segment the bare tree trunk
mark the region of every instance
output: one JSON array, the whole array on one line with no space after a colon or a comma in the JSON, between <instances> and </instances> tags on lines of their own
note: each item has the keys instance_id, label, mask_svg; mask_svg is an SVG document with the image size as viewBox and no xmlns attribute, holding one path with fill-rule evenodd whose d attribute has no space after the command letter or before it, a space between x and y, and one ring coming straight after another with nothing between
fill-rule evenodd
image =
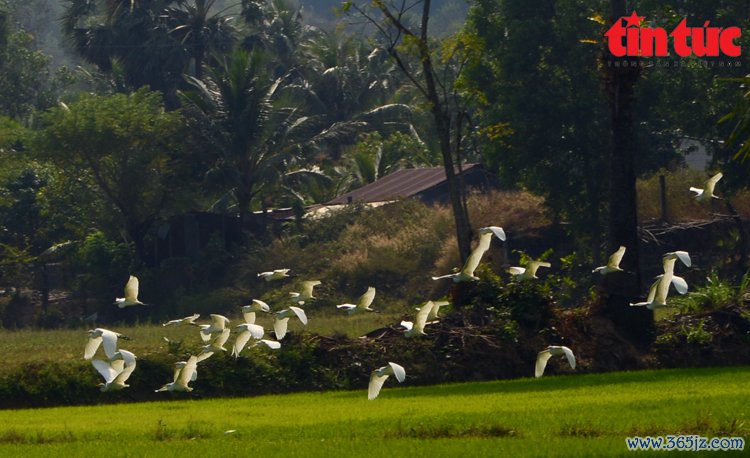
<instances>
[{"instance_id":1,"label":"bare tree trunk","mask_svg":"<svg viewBox=\"0 0 750 458\"><path fill-rule=\"evenodd\" d=\"M402 19L405 12L405 4L401 5L402 10L392 11L387 3L374 3L374 7L383 13L387 27L379 25L377 20L367 14L363 8L357 8L370 22L374 24L388 41L387 51L407 78L415 85L429 103L434 125L439 141L456 229L456 234L461 262L466 260L470 252L472 235L467 211L459 177L460 170L456 169L457 164L454 158L459 156L457 150L461 145L451 141L451 134L461 127L457 124L452 126L450 109L445 87L438 88L438 75L433 63L429 42L428 29L430 14L431 0L423 0L421 22L418 32L412 31ZM402 58L397 45L407 36L417 46L421 73L413 71ZM393 27L399 32L394 36L388 31Z\"/></svg>"}]
</instances>

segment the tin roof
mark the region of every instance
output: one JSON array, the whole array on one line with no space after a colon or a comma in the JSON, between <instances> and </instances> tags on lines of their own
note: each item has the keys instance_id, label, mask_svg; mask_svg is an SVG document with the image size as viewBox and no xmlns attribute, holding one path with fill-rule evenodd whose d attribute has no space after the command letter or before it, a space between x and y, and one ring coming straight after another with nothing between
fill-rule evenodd
<instances>
[{"instance_id":1,"label":"tin roof","mask_svg":"<svg viewBox=\"0 0 750 458\"><path fill-rule=\"evenodd\" d=\"M443 167L402 169L394 172L371 183L337 197L323 205L336 205L354 202L375 202L390 201L414 196L446 181L445 171ZM463 164L461 170L466 171L480 164Z\"/></svg>"}]
</instances>

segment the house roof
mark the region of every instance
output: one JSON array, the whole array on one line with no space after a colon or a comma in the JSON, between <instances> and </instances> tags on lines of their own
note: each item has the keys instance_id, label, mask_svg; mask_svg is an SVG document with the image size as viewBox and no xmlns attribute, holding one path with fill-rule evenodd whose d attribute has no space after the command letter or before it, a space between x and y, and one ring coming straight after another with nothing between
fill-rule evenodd
<instances>
[{"instance_id":1,"label":"house roof","mask_svg":"<svg viewBox=\"0 0 750 458\"><path fill-rule=\"evenodd\" d=\"M425 168L401 169L362 187L344 194L324 204L325 205L338 205L353 202L376 202L391 201L414 196L446 181L445 171L443 167L431 167ZM462 171L466 171L479 166L479 164L463 164Z\"/></svg>"}]
</instances>

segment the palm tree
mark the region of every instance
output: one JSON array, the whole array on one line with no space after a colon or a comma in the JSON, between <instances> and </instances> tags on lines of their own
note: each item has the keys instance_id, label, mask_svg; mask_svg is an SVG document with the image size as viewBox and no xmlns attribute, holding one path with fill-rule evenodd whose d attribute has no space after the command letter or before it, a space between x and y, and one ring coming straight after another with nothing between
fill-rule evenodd
<instances>
[{"instance_id":1,"label":"palm tree","mask_svg":"<svg viewBox=\"0 0 750 458\"><path fill-rule=\"evenodd\" d=\"M176 0L111 0L106 2L81 0L71 0L62 17L63 30L78 54L101 70L109 73L117 65L121 66L127 84L136 88L147 86L163 93L169 108L176 108L175 90L182 81L182 71L186 67L189 57L176 37L170 35L160 22L164 12Z\"/></svg>"},{"instance_id":2,"label":"palm tree","mask_svg":"<svg viewBox=\"0 0 750 458\"><path fill-rule=\"evenodd\" d=\"M194 69L193 76L198 79L202 79L204 59L213 52L224 53L231 50L234 40L235 29L230 25L231 16L223 15L223 10L214 14L210 11L216 2L212 0L195 0L191 2L180 0L176 6L166 8L164 15L170 34L177 37L192 60Z\"/></svg>"},{"instance_id":3,"label":"palm tree","mask_svg":"<svg viewBox=\"0 0 750 458\"><path fill-rule=\"evenodd\" d=\"M238 47L233 53L213 67L208 67L204 82L191 76L190 81L194 87L194 91L183 93L184 97L212 127L216 161L208 176L223 186L232 195L237 206L243 227L247 222L251 207L262 191L278 180L286 161L293 152L293 148L283 148L288 144L284 138L294 124L296 110L273 105L278 94L281 80L271 78L264 54L259 51L248 52Z\"/></svg>"},{"instance_id":4,"label":"palm tree","mask_svg":"<svg viewBox=\"0 0 750 458\"><path fill-rule=\"evenodd\" d=\"M301 5L288 0L242 0L242 15L249 29L249 32L243 42L243 47L248 50L262 48L269 54L275 57L273 74L276 78L291 72L298 67L299 46L312 29L303 22Z\"/></svg>"},{"instance_id":5,"label":"palm tree","mask_svg":"<svg viewBox=\"0 0 750 458\"><path fill-rule=\"evenodd\" d=\"M343 153L343 147L354 143L362 132L378 131L387 132L397 131L408 132L413 130L408 122L411 116L411 108L406 104L388 103L401 84L395 68L384 51L369 46L361 39L332 30L318 32L310 36L300 47L305 65L300 70L299 88L304 93L302 97L309 111L319 117L320 124L324 125L329 134L329 140L325 146L325 154L334 161L338 161Z\"/></svg>"}]
</instances>

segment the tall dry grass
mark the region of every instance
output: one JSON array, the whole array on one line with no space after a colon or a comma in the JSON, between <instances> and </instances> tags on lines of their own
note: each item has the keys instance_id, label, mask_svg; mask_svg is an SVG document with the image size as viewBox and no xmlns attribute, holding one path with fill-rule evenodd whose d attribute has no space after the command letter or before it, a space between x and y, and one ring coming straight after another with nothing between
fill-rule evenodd
<instances>
[{"instance_id":1,"label":"tall dry grass","mask_svg":"<svg viewBox=\"0 0 750 458\"><path fill-rule=\"evenodd\" d=\"M662 210L659 178L662 174L665 178L666 214L666 221L674 223L711 219L719 215L727 215L727 210L724 200L714 199L709 203L702 204L695 201L693 193L689 191L690 186L701 188L710 175L694 169L682 168L674 171L661 170L650 176L639 179L637 183L638 217L642 223L661 219ZM750 191L744 190L729 196L732 204L740 215L745 218L750 217ZM716 187L715 194L721 197L728 197L722 188L722 183L720 180Z\"/></svg>"}]
</instances>

